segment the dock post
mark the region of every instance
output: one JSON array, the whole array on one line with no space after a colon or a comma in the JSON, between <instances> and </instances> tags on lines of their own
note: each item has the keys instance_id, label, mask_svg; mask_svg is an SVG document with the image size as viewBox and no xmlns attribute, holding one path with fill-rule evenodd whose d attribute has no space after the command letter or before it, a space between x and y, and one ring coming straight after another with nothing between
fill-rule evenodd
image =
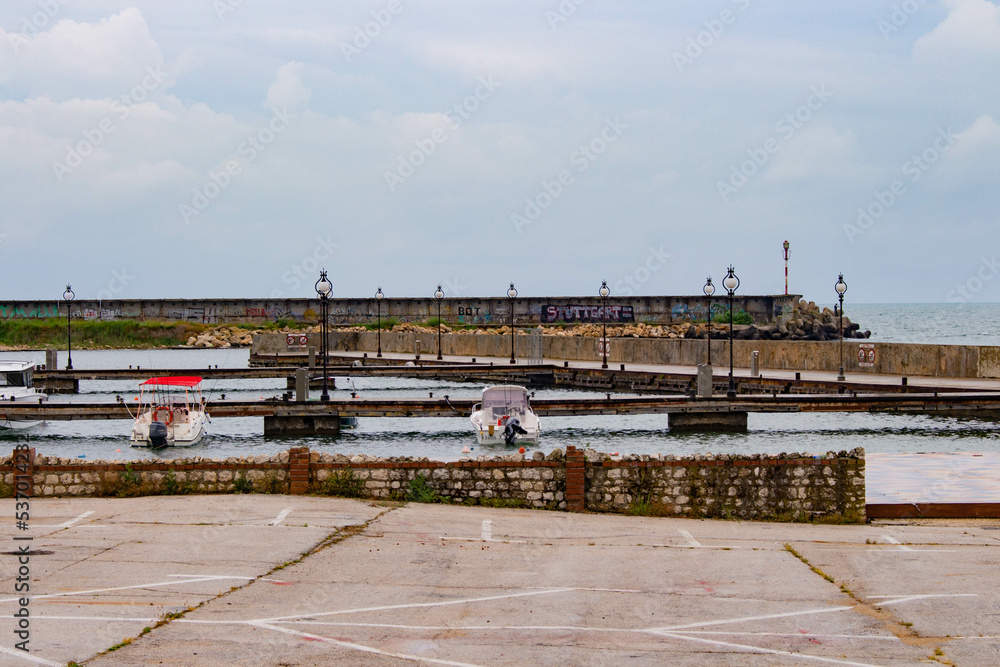
<instances>
[{"instance_id":1,"label":"dock post","mask_svg":"<svg viewBox=\"0 0 1000 667\"><path fill-rule=\"evenodd\" d=\"M308 346L308 369L314 369L316 365L316 346Z\"/></svg>"},{"instance_id":2,"label":"dock post","mask_svg":"<svg viewBox=\"0 0 1000 667\"><path fill-rule=\"evenodd\" d=\"M698 364L697 369L697 396L700 398L711 398L713 391L713 371L712 366L705 364Z\"/></svg>"},{"instance_id":3,"label":"dock post","mask_svg":"<svg viewBox=\"0 0 1000 667\"><path fill-rule=\"evenodd\" d=\"M46 370L58 370L58 350L54 349L46 349Z\"/></svg>"},{"instance_id":4,"label":"dock post","mask_svg":"<svg viewBox=\"0 0 1000 667\"><path fill-rule=\"evenodd\" d=\"M295 400L298 402L306 402L309 398L308 375L308 369L302 368L297 368L295 374Z\"/></svg>"}]
</instances>

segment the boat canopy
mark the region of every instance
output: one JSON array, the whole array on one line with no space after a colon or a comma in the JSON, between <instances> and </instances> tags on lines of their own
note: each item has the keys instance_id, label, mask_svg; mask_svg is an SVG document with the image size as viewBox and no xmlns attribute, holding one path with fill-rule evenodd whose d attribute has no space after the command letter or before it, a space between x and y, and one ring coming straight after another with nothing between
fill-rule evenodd
<instances>
[{"instance_id":1,"label":"boat canopy","mask_svg":"<svg viewBox=\"0 0 1000 667\"><path fill-rule=\"evenodd\" d=\"M184 387L194 387L202 382L202 378L193 376L176 376L174 377L163 377L151 378L141 383L141 385L169 386Z\"/></svg>"},{"instance_id":2,"label":"boat canopy","mask_svg":"<svg viewBox=\"0 0 1000 667\"><path fill-rule=\"evenodd\" d=\"M505 410L509 408L514 408L524 411L528 405L528 394L525 388L518 386L500 386L487 388L483 391L482 406L483 410Z\"/></svg>"}]
</instances>

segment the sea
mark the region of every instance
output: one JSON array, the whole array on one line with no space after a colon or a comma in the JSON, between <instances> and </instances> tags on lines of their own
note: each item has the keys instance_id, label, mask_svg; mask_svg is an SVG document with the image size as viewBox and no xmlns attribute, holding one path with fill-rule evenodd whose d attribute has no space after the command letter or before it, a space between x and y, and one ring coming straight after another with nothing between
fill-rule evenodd
<instances>
[{"instance_id":1,"label":"sea","mask_svg":"<svg viewBox=\"0 0 1000 667\"><path fill-rule=\"evenodd\" d=\"M747 433L690 434L670 432L666 415L543 417L539 449L546 452L571 445L617 454L702 454L795 453L817 455L863 446L868 454L869 497L924 500L933 489L938 501L1000 501L1000 474L994 474L1000 461L1000 432L993 420L935 416L848 414L750 414ZM504 446L477 447L468 416L448 418L361 418L356 429L344 430L337 437L264 438L262 418L220 418L211 421L207 435L197 446L156 451L129 446L129 421L51 421L27 430L0 429L0 451L28 439L38 454L92 460L167 459L194 456L219 458L279 452L302 444L316 451L350 455L411 456L448 461L471 455L510 453ZM872 341L980 345L1000 345L1000 304L858 304L845 307L845 314L870 332ZM223 367L240 368L248 365L249 349L74 350L73 363L76 369L139 366L150 369ZM335 400L356 391L362 398L393 398L425 396L478 397L483 387L477 384L398 378L338 378L331 394ZM253 399L277 396L286 391L285 379L207 380L203 385L208 399ZM114 402L119 395L130 405L138 395L136 381L82 381L80 393L57 400ZM30 360L44 364L44 351L0 351L0 359ZM539 389L535 397L586 396L585 390ZM907 473L906 460L922 464ZM60 366L67 360L61 350Z\"/></svg>"}]
</instances>

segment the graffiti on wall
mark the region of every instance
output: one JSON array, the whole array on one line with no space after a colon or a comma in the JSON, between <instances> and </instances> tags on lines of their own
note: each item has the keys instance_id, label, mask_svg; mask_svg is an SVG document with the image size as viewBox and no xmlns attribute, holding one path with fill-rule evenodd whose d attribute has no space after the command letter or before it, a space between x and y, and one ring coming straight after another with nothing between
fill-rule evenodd
<instances>
[{"instance_id":1,"label":"graffiti on wall","mask_svg":"<svg viewBox=\"0 0 1000 667\"><path fill-rule=\"evenodd\" d=\"M541 307L540 318L542 323L560 322L601 322L604 316L604 306L568 305L554 305L548 304ZM634 322L634 311L632 306L611 305L607 307L606 319L610 322Z\"/></svg>"},{"instance_id":2,"label":"graffiti on wall","mask_svg":"<svg viewBox=\"0 0 1000 667\"><path fill-rule=\"evenodd\" d=\"M457 308L458 322L462 324L490 324L493 320L493 315L488 311L484 311L480 308L471 306L465 307L461 306Z\"/></svg>"}]
</instances>

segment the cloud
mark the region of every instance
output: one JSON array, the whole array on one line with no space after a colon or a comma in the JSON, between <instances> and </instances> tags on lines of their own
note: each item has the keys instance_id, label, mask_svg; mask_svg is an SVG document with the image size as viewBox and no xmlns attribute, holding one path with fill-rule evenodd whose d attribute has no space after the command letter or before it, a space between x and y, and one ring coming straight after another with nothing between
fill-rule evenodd
<instances>
[{"instance_id":1,"label":"cloud","mask_svg":"<svg viewBox=\"0 0 1000 667\"><path fill-rule=\"evenodd\" d=\"M987 0L950 0L946 3L952 8L945 20L927 34L917 40L914 47L914 55L919 58L935 58L948 57L954 53L971 52L994 53L1000 52L1000 7Z\"/></svg>"},{"instance_id":2,"label":"cloud","mask_svg":"<svg viewBox=\"0 0 1000 667\"><path fill-rule=\"evenodd\" d=\"M311 99L311 92L301 79L300 74L303 69L303 63L293 61L279 68L275 79L268 90L264 107L273 110L287 109L293 112L299 112L307 106Z\"/></svg>"},{"instance_id":3,"label":"cloud","mask_svg":"<svg viewBox=\"0 0 1000 667\"><path fill-rule=\"evenodd\" d=\"M11 89L15 96L29 97L44 95L52 99L63 100L75 97L118 97L140 83L148 67L162 64L164 59L159 47L150 34L146 21L137 9L125 9L120 13L95 23L80 23L67 19L61 20L49 30L28 37L0 32L0 44L5 43L0 51L0 83Z\"/></svg>"}]
</instances>

